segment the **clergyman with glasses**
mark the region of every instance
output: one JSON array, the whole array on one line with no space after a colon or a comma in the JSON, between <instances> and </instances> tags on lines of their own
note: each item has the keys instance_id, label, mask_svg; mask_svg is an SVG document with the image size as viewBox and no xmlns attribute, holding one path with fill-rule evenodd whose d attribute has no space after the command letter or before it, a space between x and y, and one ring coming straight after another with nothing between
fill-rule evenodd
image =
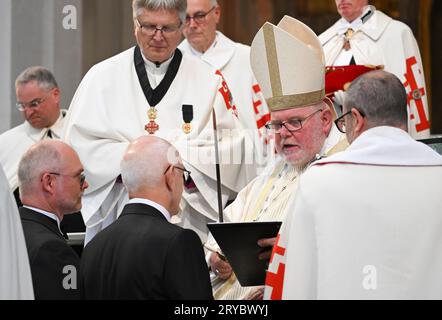
<instances>
[{"instance_id":1,"label":"clergyman with glasses","mask_svg":"<svg viewBox=\"0 0 442 320\"><path fill-rule=\"evenodd\" d=\"M68 116L64 140L74 147L84 162L90 185L84 199L83 216L87 226L86 242L117 219L127 201L127 194L121 181L119 164L129 143L143 135L153 135L174 143L182 156L184 167L192 173L192 180L185 186L180 214L174 218L175 223L195 230L204 242L207 236L207 223L217 221L216 182L214 154L212 110L216 111L219 136L219 149L221 154L222 196L224 205L238 193L256 174L253 164L246 167L242 146L251 144L243 131L237 117L235 108L225 96L231 96L227 88L223 86L222 78L214 73L211 68L201 61L183 54L177 49L182 37L182 30L185 21L187 4L185 0L133 0L134 35L137 41L136 46L93 67L82 81L73 99ZM152 162L156 159L145 159Z\"/></svg>"},{"instance_id":2,"label":"clergyman with glasses","mask_svg":"<svg viewBox=\"0 0 442 320\"><path fill-rule=\"evenodd\" d=\"M86 247L82 257L80 282L83 299L92 300L209 300L213 299L208 270L204 257L203 247L200 239L194 231L182 228L171 223L171 218L178 213L185 181L192 175L185 169L177 150L165 140L152 136L144 136L132 142L128 148L121 163L122 180L128 191L130 200L120 217L115 223L98 234ZM145 161L151 158L155 158L154 162Z\"/></svg>"},{"instance_id":3,"label":"clergyman with glasses","mask_svg":"<svg viewBox=\"0 0 442 320\"><path fill-rule=\"evenodd\" d=\"M68 245L60 228L60 224L67 215L80 211L82 206L82 195L88 187L83 167L77 154L71 147L60 141L49 140L40 142L30 148L19 162L18 173L21 200L24 205L19 210L28 252L35 296L35 300L64 300L79 299L80 295L78 289L77 274L80 263L80 259L75 251Z\"/></svg>"},{"instance_id":4,"label":"clergyman with glasses","mask_svg":"<svg viewBox=\"0 0 442 320\"><path fill-rule=\"evenodd\" d=\"M178 46L184 53L198 58L210 65L217 72L223 76L232 93L233 99L238 111L241 124L248 129L250 135L254 140L256 148L256 157L264 168L268 160L267 156L271 154L267 135L264 127L270 116L264 97L251 69L250 60L250 47L233 41L216 29L220 21L222 9L216 0L187 0L187 14L182 34L187 38Z\"/></svg>"},{"instance_id":5,"label":"clergyman with glasses","mask_svg":"<svg viewBox=\"0 0 442 320\"><path fill-rule=\"evenodd\" d=\"M237 200L225 210L226 220L237 222L264 221L284 221L286 214L286 206L296 192L299 176L309 165L320 157L343 150L349 145L333 124L333 114L325 96L325 71L322 48L317 37L311 29L297 20L286 16L277 27L267 22L256 36L251 49L252 67L262 88L271 112L271 119L265 126L274 135L276 148L279 156L274 165L267 167L263 173L239 193ZM263 299L264 287L241 287L228 263L217 252L211 254L209 258L215 299ZM271 247L276 243L276 239L263 239L258 243L264 249L269 248L261 255L260 259L269 259ZM220 250L214 241L210 240L206 245L214 252ZM271 263L278 263L280 258L276 256ZM270 275L269 286L273 282ZM266 54L273 49L273 54Z\"/></svg>"},{"instance_id":6,"label":"clergyman with glasses","mask_svg":"<svg viewBox=\"0 0 442 320\"><path fill-rule=\"evenodd\" d=\"M15 83L17 103L17 108L23 115L25 122L18 126L0 135L0 147L2 151L0 154L0 162L3 167L11 189L14 193L19 204L18 193L18 181L17 174L18 164L21 158L28 149L37 142L47 139L61 139L66 111L60 109L61 92L53 74L47 69L43 67L30 67L22 72L17 78Z\"/></svg>"}]
</instances>

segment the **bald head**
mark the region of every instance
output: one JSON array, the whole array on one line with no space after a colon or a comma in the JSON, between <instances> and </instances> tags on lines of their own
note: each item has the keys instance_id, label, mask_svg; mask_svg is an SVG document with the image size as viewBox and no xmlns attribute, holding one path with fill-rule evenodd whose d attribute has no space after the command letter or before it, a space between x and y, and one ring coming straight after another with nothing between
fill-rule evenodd
<instances>
[{"instance_id":1,"label":"bald head","mask_svg":"<svg viewBox=\"0 0 442 320\"><path fill-rule=\"evenodd\" d=\"M164 178L164 173L170 165L175 165L180 163L181 161L177 151L170 143L162 139L155 137L141 137L130 144L121 163L121 172L124 184L128 190L129 194L136 193L142 189L150 189L159 187L163 184Z\"/></svg>"}]
</instances>

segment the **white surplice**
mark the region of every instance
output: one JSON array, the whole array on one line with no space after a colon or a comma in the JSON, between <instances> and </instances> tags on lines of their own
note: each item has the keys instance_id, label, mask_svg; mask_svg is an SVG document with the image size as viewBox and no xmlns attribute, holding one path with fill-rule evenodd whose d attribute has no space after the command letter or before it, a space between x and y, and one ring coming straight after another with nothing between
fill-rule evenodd
<instances>
[{"instance_id":1,"label":"white surplice","mask_svg":"<svg viewBox=\"0 0 442 320\"><path fill-rule=\"evenodd\" d=\"M348 65L353 56L357 65L367 65L384 66L385 70L396 75L404 85L408 94L409 132L416 139L428 138L430 134L430 125L428 103L428 94L425 82L424 70L418 45L411 29L404 23L394 20L372 6L368 6L360 18L351 23L342 18L322 34L319 37L324 49L327 66ZM349 40L351 48L347 53L343 48L345 39L344 33L351 27L355 33ZM373 13L364 24L361 20L371 9Z\"/></svg>"},{"instance_id":2,"label":"white surplice","mask_svg":"<svg viewBox=\"0 0 442 320\"><path fill-rule=\"evenodd\" d=\"M212 112L213 107L216 111L220 145L223 205L256 176L253 160L253 148L242 129L233 109L226 102L223 96L222 78L214 74L209 66L195 58L184 55L176 76L169 89L156 107L158 114L156 121L160 128L155 135L173 143L180 153L186 168L191 171L197 190L186 190L183 195L181 221L181 225L194 229L204 241L207 233L206 222L217 220L217 204L216 177L213 135ZM148 134L145 130L145 125L149 123L147 114L150 107L140 85L134 63L134 47L120 54L94 66L83 79L73 99L68 116L64 138L78 153L84 166L89 186L84 197L82 213L87 229L87 242L98 232L114 221L118 217L127 201L127 193L118 179L120 172L120 163L130 142ZM193 105L193 130L188 134L184 133L183 105ZM154 80L152 74L149 70L150 66L146 63L149 79Z\"/></svg>"},{"instance_id":3,"label":"white surplice","mask_svg":"<svg viewBox=\"0 0 442 320\"><path fill-rule=\"evenodd\" d=\"M61 110L59 119L50 128L38 129L31 126L27 121L20 125L0 135L0 147L2 151L0 154L0 162L4 170L10 186L11 190L14 191L18 188L18 183L17 172L19 163L22 157L31 146L47 138L48 130L51 130L53 139L60 139L61 137L64 123L64 117L66 114L66 110Z\"/></svg>"},{"instance_id":4,"label":"white surplice","mask_svg":"<svg viewBox=\"0 0 442 320\"><path fill-rule=\"evenodd\" d=\"M271 151L271 146L265 128L265 124L270 120L270 116L268 108L259 86L252 72L250 62L250 47L233 41L218 31L214 42L206 52L201 53L192 48L189 42L185 40L180 44L179 48L185 53L199 58L215 69L215 72L219 71L224 78L232 94L234 103L238 109L239 119L243 127L247 129L250 137L254 141L256 153L257 161L260 167L264 168L272 156Z\"/></svg>"},{"instance_id":5,"label":"white surplice","mask_svg":"<svg viewBox=\"0 0 442 320\"><path fill-rule=\"evenodd\" d=\"M280 266L285 272L283 279L283 299L442 299L442 217L441 213L442 203L441 183L442 179L442 157L425 145L415 141L405 131L390 127L380 127L366 131L344 152L318 162L301 177L296 198L289 207L290 219L288 231L288 244L285 250L286 264Z\"/></svg>"},{"instance_id":6,"label":"white surplice","mask_svg":"<svg viewBox=\"0 0 442 320\"><path fill-rule=\"evenodd\" d=\"M0 214L0 300L34 300L33 287L28 254L19 213L5 176L2 169L0 167L0 201L1 205Z\"/></svg>"}]
</instances>

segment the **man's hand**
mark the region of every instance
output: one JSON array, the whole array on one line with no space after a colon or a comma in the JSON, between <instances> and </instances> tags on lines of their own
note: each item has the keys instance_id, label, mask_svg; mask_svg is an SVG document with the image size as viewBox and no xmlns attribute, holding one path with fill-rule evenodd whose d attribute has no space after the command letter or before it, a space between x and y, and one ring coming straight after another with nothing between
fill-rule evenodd
<instances>
[{"instance_id":1,"label":"man's hand","mask_svg":"<svg viewBox=\"0 0 442 320\"><path fill-rule=\"evenodd\" d=\"M218 253L212 253L210 257L209 261L211 268L211 269L221 280L225 280L229 279L233 272L233 271L230 265L227 261L223 260Z\"/></svg>"},{"instance_id":2,"label":"man's hand","mask_svg":"<svg viewBox=\"0 0 442 320\"><path fill-rule=\"evenodd\" d=\"M265 251L260 254L259 257L260 260L270 260L271 254L272 254L273 246L276 244L277 238L275 237L276 238L262 239L258 241L258 245L262 248L267 248L269 249Z\"/></svg>"},{"instance_id":3,"label":"man's hand","mask_svg":"<svg viewBox=\"0 0 442 320\"><path fill-rule=\"evenodd\" d=\"M253 290L252 291L244 300L248 300L259 301L263 300L264 296L264 287L262 286L263 287L259 287Z\"/></svg>"}]
</instances>

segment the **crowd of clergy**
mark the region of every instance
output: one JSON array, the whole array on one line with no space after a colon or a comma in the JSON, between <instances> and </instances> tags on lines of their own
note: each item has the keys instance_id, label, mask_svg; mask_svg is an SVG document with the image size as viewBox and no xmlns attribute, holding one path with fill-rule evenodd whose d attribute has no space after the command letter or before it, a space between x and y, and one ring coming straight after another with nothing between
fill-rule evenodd
<instances>
[{"instance_id":1,"label":"crowd of clergy","mask_svg":"<svg viewBox=\"0 0 442 320\"><path fill-rule=\"evenodd\" d=\"M187 300L442 299L442 198L440 192L442 177L442 156L419 140L430 138L430 122L424 72L418 46L410 28L378 10L366 0L334 0L341 19L319 36L301 21L286 15L277 25L266 22L256 34L250 47L233 41L217 30L223 8L214 0L132 0L135 46L92 67L82 80L67 111L60 107L62 93L52 72L44 67L32 66L20 73L15 82L17 105L25 120L22 124L0 135L0 299L41 300ZM278 235L256 242L257 259L267 261L266 277L259 287L243 287L219 244L206 225L215 222L263 222L282 221ZM79 237L80 247L73 246Z\"/></svg>"}]
</instances>

